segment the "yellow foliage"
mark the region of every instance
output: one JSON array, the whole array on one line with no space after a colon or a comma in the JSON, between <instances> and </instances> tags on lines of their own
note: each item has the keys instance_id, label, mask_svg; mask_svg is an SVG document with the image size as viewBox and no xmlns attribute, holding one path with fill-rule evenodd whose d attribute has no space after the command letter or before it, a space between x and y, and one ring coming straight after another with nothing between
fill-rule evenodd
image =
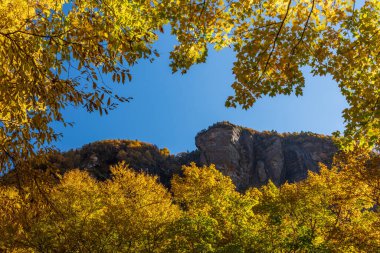
<instances>
[{"instance_id":1,"label":"yellow foliage","mask_svg":"<svg viewBox=\"0 0 380 253\"><path fill-rule=\"evenodd\" d=\"M377 252L380 248L379 182L378 156L357 150L357 154L341 154L336 160L331 170L322 165L319 173L310 173L309 177L303 181L278 187L271 182L259 189L250 189L244 194L236 191L231 179L223 175L212 165L199 168L193 164L183 167L183 174L173 177L171 192L157 182L157 178L129 169L126 164L121 163L111 168L113 178L105 181L97 181L86 172L75 170L68 172L60 179L49 176L49 172L30 173L30 182L25 181L23 189L11 185L0 185L0 250L9 252L219 252Z\"/></svg>"},{"instance_id":2,"label":"yellow foliage","mask_svg":"<svg viewBox=\"0 0 380 253\"><path fill-rule=\"evenodd\" d=\"M157 178L132 171L124 163L112 168L113 179L103 182L97 181L87 173L77 170L66 173L61 180L50 188L45 187L37 199L31 195L32 189L16 189L12 187L2 187L0 193L0 232L2 236L0 240L0 249L19 252L48 252L57 250L61 252L157 252L160 248L165 246L163 236L166 227L179 217L179 208L172 204L170 193L161 185L157 183Z\"/></svg>"},{"instance_id":3,"label":"yellow foliage","mask_svg":"<svg viewBox=\"0 0 380 253\"><path fill-rule=\"evenodd\" d=\"M129 99L120 97L101 81L101 74L111 74L114 82L123 83L132 79L129 68L141 59L151 59L159 55L152 47L164 25L170 25L171 32L179 42L170 54L172 70L184 73L194 64L205 62L211 45L217 50L231 46L237 55L233 70L236 79L232 85L235 94L226 101L226 106L241 106L246 109L252 106L260 97L294 93L301 96L305 81L301 68L309 66L313 75L332 75L349 105L342 113L346 123L345 138L342 143L347 150L353 150L353 142L369 147L379 144L380 128L379 41L380 0L366 0L361 8L355 8L354 0L297 0L293 1L265 0L233 0L229 1L213 0L152 0L146 1L134 0L68 1L46 0L33 1L23 0L3 0L0 4L0 167L2 171L15 166L12 162L35 154L35 149L42 149L59 137L51 126L53 121L68 125L61 113L68 105L83 106L89 111L99 111L101 115L114 108L118 102L125 102Z\"/></svg>"}]
</instances>

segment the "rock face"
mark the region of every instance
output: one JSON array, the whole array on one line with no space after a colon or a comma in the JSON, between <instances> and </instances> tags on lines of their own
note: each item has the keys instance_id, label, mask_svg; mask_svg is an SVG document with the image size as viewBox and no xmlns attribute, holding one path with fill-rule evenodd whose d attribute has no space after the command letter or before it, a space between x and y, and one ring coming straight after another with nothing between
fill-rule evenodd
<instances>
[{"instance_id":1,"label":"rock face","mask_svg":"<svg viewBox=\"0 0 380 253\"><path fill-rule=\"evenodd\" d=\"M243 190L253 186L260 186L271 180L277 185L287 182L293 182L307 178L308 169L315 172L319 170L318 163L331 164L333 155L337 150L330 137L310 133L292 134L279 134L275 132L259 132L249 129L237 126L227 122L222 122L212 126L207 130L200 132L196 137L196 145L200 152L200 164L215 164L218 169L226 175L230 176L239 190Z\"/></svg>"},{"instance_id":2,"label":"rock face","mask_svg":"<svg viewBox=\"0 0 380 253\"><path fill-rule=\"evenodd\" d=\"M173 174L181 173L181 166L194 162L198 165L214 164L224 174L230 176L237 187L241 191L253 186L261 186L270 180L279 185L287 181L292 182L298 181L307 177L308 170L318 171L318 162L330 165L334 154L337 150L330 137L310 133L292 134L279 134L275 132L258 132L251 129L240 127L227 122L218 123L199 133L196 137L196 144L198 150L175 155L171 155L167 149L159 149L154 145L137 141L123 140L117 140L101 141L88 144L79 149L69 151L54 157L53 162L64 171L74 168L79 168L87 171L100 180L110 178L109 166L124 161L129 164L131 168L151 174L157 175L163 184L168 185Z\"/></svg>"}]
</instances>

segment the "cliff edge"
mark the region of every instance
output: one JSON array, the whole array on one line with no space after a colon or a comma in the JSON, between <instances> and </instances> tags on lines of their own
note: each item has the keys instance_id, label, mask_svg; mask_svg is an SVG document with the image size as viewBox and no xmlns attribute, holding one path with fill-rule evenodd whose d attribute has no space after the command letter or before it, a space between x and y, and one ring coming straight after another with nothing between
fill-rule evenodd
<instances>
[{"instance_id":1,"label":"cliff edge","mask_svg":"<svg viewBox=\"0 0 380 253\"><path fill-rule=\"evenodd\" d=\"M242 190L252 186L260 186L271 180L277 185L287 182L293 182L301 180L307 177L308 170L315 172L319 169L318 163L331 164L333 156L336 153L337 149L330 137L311 133L287 134L279 134L273 131L269 132L260 132L250 129L234 125L228 122L217 123L196 135L196 145L200 152L200 164L215 164L217 168L225 174L231 177L237 188Z\"/></svg>"}]
</instances>

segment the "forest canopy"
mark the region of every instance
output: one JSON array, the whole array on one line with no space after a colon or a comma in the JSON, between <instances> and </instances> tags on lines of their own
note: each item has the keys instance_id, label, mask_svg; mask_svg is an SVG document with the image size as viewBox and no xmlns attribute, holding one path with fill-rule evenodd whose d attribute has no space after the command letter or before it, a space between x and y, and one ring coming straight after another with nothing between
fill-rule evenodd
<instances>
[{"instance_id":1,"label":"forest canopy","mask_svg":"<svg viewBox=\"0 0 380 253\"><path fill-rule=\"evenodd\" d=\"M0 5L0 166L3 171L15 167L23 157L30 157L41 151L48 150L51 142L60 137L52 126L53 121L68 124L61 114L67 106L84 106L89 112L96 111L102 114L114 109L118 103L130 100L115 93L110 85L102 81L102 75L111 75L114 83L124 83L132 80L131 67L142 59L153 59L160 55L154 48L154 43L165 28L177 38L177 43L170 55L172 71L185 73L192 65L205 62L209 50L231 47L237 55L232 71L236 78L232 85L235 94L227 98L226 106L249 108L261 97L292 94L301 95L305 83L302 68L308 66L313 74L321 76L331 75L349 104L342 114L346 123L344 147L351 150L354 143L372 147L379 144L380 128L380 84L379 79L380 27L380 0L367 0L360 7L354 1L338 0L291 0L287 1L271 0L145 0L124 1L120 0L69 0L65 1L51 0L2 0Z\"/></svg>"},{"instance_id":2,"label":"forest canopy","mask_svg":"<svg viewBox=\"0 0 380 253\"><path fill-rule=\"evenodd\" d=\"M129 169L124 162L111 168L113 177L105 181L97 181L86 172L77 170L72 170L59 179L49 172L43 173L33 170L24 178L22 191L3 181L0 186L0 251L13 252L377 252L380 248L380 218L379 213L380 179L379 168L365 166L368 156L362 155L335 162L333 168L322 167L319 174L311 172L306 180L292 184L285 184L278 188L271 182L259 189L253 188L243 193L237 192L230 178L221 174L214 166L200 168L194 165L184 166L182 176L177 175L172 180L171 191L158 183L155 177ZM375 166L380 162L373 160Z\"/></svg>"}]
</instances>

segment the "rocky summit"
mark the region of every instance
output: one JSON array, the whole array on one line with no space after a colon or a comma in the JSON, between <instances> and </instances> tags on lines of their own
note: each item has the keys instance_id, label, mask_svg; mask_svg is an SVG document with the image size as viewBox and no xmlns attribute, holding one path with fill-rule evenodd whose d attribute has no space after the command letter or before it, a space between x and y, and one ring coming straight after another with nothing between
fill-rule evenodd
<instances>
[{"instance_id":1,"label":"rocky summit","mask_svg":"<svg viewBox=\"0 0 380 253\"><path fill-rule=\"evenodd\" d=\"M247 128L237 126L227 122L217 123L196 135L196 145L200 152L200 164L215 164L218 169L223 173L231 177L238 189L243 190L252 186L260 186L266 183L270 180L277 185L287 182L295 182L306 178L309 170L315 172L319 170L319 162L330 166L333 156L337 149L330 137L311 133L285 134L280 134L273 131L260 132Z\"/></svg>"},{"instance_id":2,"label":"rocky summit","mask_svg":"<svg viewBox=\"0 0 380 253\"><path fill-rule=\"evenodd\" d=\"M318 163L331 164L333 156L337 150L331 137L315 134L309 132L280 134L273 131L260 132L247 128L234 125L228 122L220 122L197 134L195 139L197 150L176 155L171 155L167 149L159 149L154 145L137 141L121 140L114 140L102 141L88 144L79 149L67 152L54 158L54 162L65 171L72 168L80 168L86 170L99 179L109 178L109 166L125 160L133 169L142 170L150 174L157 175L162 183L168 185L173 174L181 172L181 166L194 162L200 165L214 164L223 173L231 177L238 189L242 191L250 187L257 187L266 183L270 180L277 185L287 182L294 182L306 178L309 170L315 172L319 170Z\"/></svg>"}]
</instances>

